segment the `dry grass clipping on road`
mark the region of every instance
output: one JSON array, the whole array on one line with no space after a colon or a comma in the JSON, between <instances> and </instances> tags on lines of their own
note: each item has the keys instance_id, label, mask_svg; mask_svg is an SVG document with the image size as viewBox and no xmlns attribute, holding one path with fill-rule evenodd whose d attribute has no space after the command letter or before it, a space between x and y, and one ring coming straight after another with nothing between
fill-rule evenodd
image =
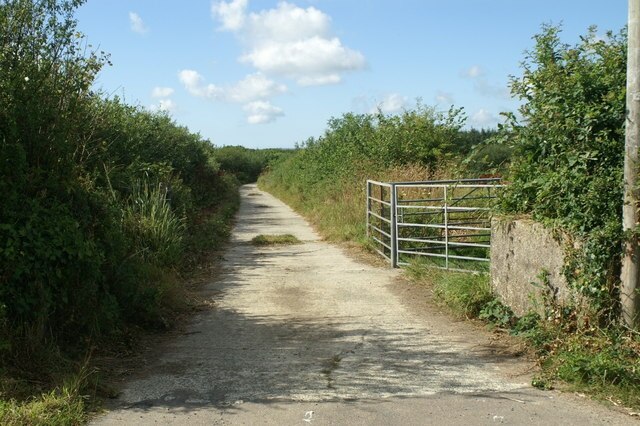
<instances>
[{"instance_id":1,"label":"dry grass clipping on road","mask_svg":"<svg viewBox=\"0 0 640 426\"><path fill-rule=\"evenodd\" d=\"M298 238L293 235L289 234L285 234L271 235L261 234L256 236L251 240L252 244L259 246L274 245L299 244L302 242Z\"/></svg>"}]
</instances>

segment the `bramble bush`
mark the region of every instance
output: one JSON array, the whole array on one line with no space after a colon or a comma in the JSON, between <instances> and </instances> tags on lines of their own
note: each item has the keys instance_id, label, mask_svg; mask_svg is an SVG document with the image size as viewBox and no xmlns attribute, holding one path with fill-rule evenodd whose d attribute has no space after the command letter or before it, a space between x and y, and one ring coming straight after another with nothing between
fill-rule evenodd
<instances>
[{"instance_id":1,"label":"bramble bush","mask_svg":"<svg viewBox=\"0 0 640 426\"><path fill-rule=\"evenodd\" d=\"M95 317L91 308L99 297L102 256L99 242L87 236L100 231L94 219L103 214L105 221L115 220L108 209L98 209L100 194L91 194L83 184L76 160L86 141L87 127L92 95L89 87L106 58L94 55L82 56L83 47L74 30L72 11L80 2L16 1L0 2L0 160L0 190L4 196L0 209L0 301L7 306L7 326L1 334L12 333L12 344L29 333L31 350L37 348L52 327L57 330L76 328L82 322L81 331L89 322L84 317Z\"/></svg>"},{"instance_id":2,"label":"bramble bush","mask_svg":"<svg viewBox=\"0 0 640 426\"><path fill-rule=\"evenodd\" d=\"M627 37L626 28L616 34L609 32L603 37L597 35L595 26L573 46L560 42L560 27L546 25L534 38L536 43L523 62L523 76L512 78L512 94L521 100L520 119L511 113L496 139L513 150L510 177L511 184L504 193L500 208L506 213L527 214L553 228L560 229L575 240L565 260L565 274L569 283L591 303L586 312L549 303L547 317L531 322L527 329L519 331L536 347L543 370L533 381L533 386L549 388L559 379L578 389L633 407L639 407L640 347L637 334L619 326L619 280L624 236L622 226ZM638 238L635 232L627 238Z\"/></svg>"}]
</instances>

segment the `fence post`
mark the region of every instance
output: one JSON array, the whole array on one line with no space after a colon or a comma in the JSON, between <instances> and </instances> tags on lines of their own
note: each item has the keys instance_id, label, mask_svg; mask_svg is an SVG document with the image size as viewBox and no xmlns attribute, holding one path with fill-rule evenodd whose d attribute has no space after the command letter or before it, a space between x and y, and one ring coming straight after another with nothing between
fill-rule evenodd
<instances>
[{"instance_id":1,"label":"fence post","mask_svg":"<svg viewBox=\"0 0 640 426\"><path fill-rule=\"evenodd\" d=\"M397 203L397 192L395 183L391 183L391 187L390 202L391 203L390 212L391 230L390 228L391 242L391 266L395 269L398 265L398 239L397 230L398 232L397 223L396 205Z\"/></svg>"},{"instance_id":2,"label":"fence post","mask_svg":"<svg viewBox=\"0 0 640 426\"><path fill-rule=\"evenodd\" d=\"M371 199L371 184L369 180L367 180L366 185L366 235L368 240L370 237L370 220L371 202L370 197Z\"/></svg>"},{"instance_id":3,"label":"fence post","mask_svg":"<svg viewBox=\"0 0 640 426\"><path fill-rule=\"evenodd\" d=\"M449 269L449 245L448 210L448 187L444 186L444 219L445 241L445 269Z\"/></svg>"}]
</instances>

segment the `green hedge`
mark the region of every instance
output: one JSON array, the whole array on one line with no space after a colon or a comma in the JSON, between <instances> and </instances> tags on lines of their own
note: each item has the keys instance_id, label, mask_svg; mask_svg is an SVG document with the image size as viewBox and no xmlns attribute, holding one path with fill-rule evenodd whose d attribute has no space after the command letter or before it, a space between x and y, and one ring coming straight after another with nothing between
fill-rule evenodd
<instances>
[{"instance_id":1,"label":"green hedge","mask_svg":"<svg viewBox=\"0 0 640 426\"><path fill-rule=\"evenodd\" d=\"M600 37L594 27L577 44L571 45L561 42L559 27L544 26L541 33L535 36L535 47L527 53L522 65L523 74L511 80L512 95L522 101L519 118L514 114L508 114L506 124L501 129L498 139L514 151L510 179L511 183L502 201L503 212L530 214L536 219L569 232L577 239L576 249L567 260L566 274L574 287L589 298L601 319L615 318L617 313L619 274L622 245L622 206L626 80L626 30Z\"/></svg>"},{"instance_id":2,"label":"green hedge","mask_svg":"<svg viewBox=\"0 0 640 426\"><path fill-rule=\"evenodd\" d=\"M176 124L167 116L124 104L118 99L106 99L92 88L98 71L109 62L104 52L85 53L85 40L77 32L74 12L83 1L41 0L0 0L0 192L3 197L0 207L0 358L17 359L48 345L84 348L87 342L116 332L128 323L159 324L175 273L192 256L194 236L201 229L203 212L211 212L233 201L237 180L222 173L210 142Z\"/></svg>"}]
</instances>

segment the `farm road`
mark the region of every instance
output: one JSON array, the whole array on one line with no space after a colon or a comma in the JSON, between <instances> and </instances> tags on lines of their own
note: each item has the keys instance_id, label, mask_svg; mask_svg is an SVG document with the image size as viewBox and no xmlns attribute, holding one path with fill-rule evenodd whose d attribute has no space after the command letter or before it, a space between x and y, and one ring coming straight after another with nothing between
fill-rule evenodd
<instances>
[{"instance_id":1,"label":"farm road","mask_svg":"<svg viewBox=\"0 0 640 426\"><path fill-rule=\"evenodd\" d=\"M219 274L203 288L203 295L213 300L214 307L198 314L182 335L164 345L156 359L123 385L121 394L111 411L94 420L95 425L207 424L286 425L316 425L535 424L548 425L625 424L634 423L630 417L574 396L532 389L528 373L532 365L500 351L489 334L466 323L453 322L424 301L423 290L410 287L394 270L362 264L346 255L341 249L322 241L302 218L274 197L249 185L242 187L242 203L234 233ZM304 244L266 247L256 247L249 242L256 234L295 234Z\"/></svg>"}]
</instances>

